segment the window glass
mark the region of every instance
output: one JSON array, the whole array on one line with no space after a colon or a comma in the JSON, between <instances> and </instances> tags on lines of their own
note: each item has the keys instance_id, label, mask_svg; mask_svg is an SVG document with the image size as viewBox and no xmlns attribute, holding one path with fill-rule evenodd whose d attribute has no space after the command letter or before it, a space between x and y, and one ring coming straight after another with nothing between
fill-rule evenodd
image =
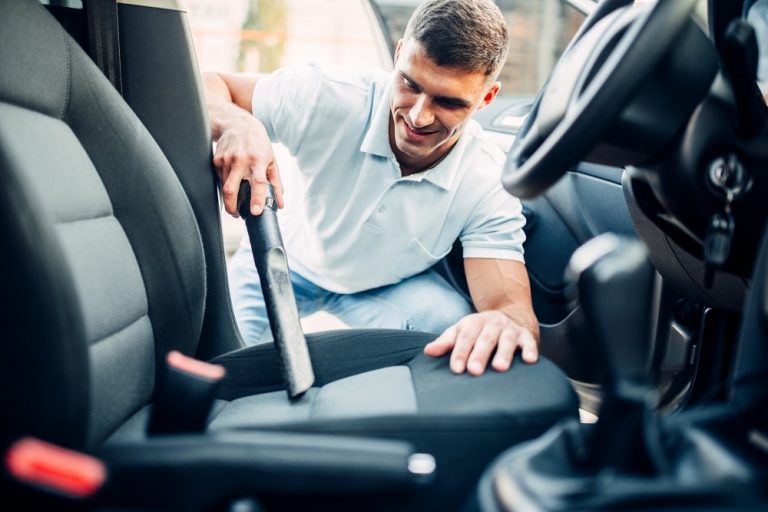
<instances>
[{"instance_id":1,"label":"window glass","mask_svg":"<svg viewBox=\"0 0 768 512\"><path fill-rule=\"evenodd\" d=\"M269 72L286 65L313 61L326 64L391 68L391 52L397 40L401 38L409 17L420 0L374 0L374 9L364 0L186 0L186 6L201 69L214 69L226 71ZM543 84L563 50L586 16L565 0L497 0L508 21L510 30L510 47L508 59L500 78L503 85L502 93L511 96L533 96Z\"/></svg>"},{"instance_id":2,"label":"window glass","mask_svg":"<svg viewBox=\"0 0 768 512\"><path fill-rule=\"evenodd\" d=\"M586 17L565 0L496 0L507 20L510 36L510 44L507 61L501 73L500 80L502 84L501 94L509 96L534 96L544 83L568 43ZM408 19L420 0L374 0L385 26L390 43L394 45L403 35Z\"/></svg>"},{"instance_id":3,"label":"window glass","mask_svg":"<svg viewBox=\"0 0 768 512\"><path fill-rule=\"evenodd\" d=\"M283 66L316 61L326 65L363 66L388 66L389 56L386 44L367 0L185 0L185 5L200 68L204 70L256 72L270 72Z\"/></svg>"}]
</instances>

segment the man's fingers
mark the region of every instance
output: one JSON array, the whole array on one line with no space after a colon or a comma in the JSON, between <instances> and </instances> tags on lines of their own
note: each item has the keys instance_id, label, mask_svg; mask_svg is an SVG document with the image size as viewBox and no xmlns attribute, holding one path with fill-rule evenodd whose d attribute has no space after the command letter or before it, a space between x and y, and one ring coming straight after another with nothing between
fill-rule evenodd
<instances>
[{"instance_id":1,"label":"man's fingers","mask_svg":"<svg viewBox=\"0 0 768 512\"><path fill-rule=\"evenodd\" d=\"M284 191L280 175L279 168L276 161L273 161L271 165L267 169L267 178L273 187L275 199L277 203L278 208L284 208Z\"/></svg>"},{"instance_id":2,"label":"man's fingers","mask_svg":"<svg viewBox=\"0 0 768 512\"><path fill-rule=\"evenodd\" d=\"M267 192L267 168L263 165L259 164L255 164L251 166L248 178L251 188L251 193L250 210L251 214L256 216L261 214L264 208Z\"/></svg>"},{"instance_id":3,"label":"man's fingers","mask_svg":"<svg viewBox=\"0 0 768 512\"><path fill-rule=\"evenodd\" d=\"M251 186L251 194L250 211L252 215L257 216L263 212L267 194L267 186L265 182L257 181L251 178L250 182Z\"/></svg>"},{"instance_id":4,"label":"man's fingers","mask_svg":"<svg viewBox=\"0 0 768 512\"><path fill-rule=\"evenodd\" d=\"M221 189L225 210L231 215L237 216L237 212L232 210L230 206L231 202L230 198L233 192L237 193L232 189L232 185L227 183L231 173L230 161L217 150L213 160L214 167L221 183Z\"/></svg>"},{"instance_id":5,"label":"man's fingers","mask_svg":"<svg viewBox=\"0 0 768 512\"><path fill-rule=\"evenodd\" d=\"M225 183L229 174L229 169L227 166L216 164L216 160L214 160L214 167L218 177L219 177L221 184Z\"/></svg>"},{"instance_id":6,"label":"man's fingers","mask_svg":"<svg viewBox=\"0 0 768 512\"><path fill-rule=\"evenodd\" d=\"M229 172L222 186L222 193L225 210L231 215L238 217L239 213L237 207L237 200L241 182L243 178L239 172Z\"/></svg>"},{"instance_id":7,"label":"man's fingers","mask_svg":"<svg viewBox=\"0 0 768 512\"><path fill-rule=\"evenodd\" d=\"M432 342L425 346L424 353L431 356L440 356L452 350L450 366L452 372L460 374L466 371L474 376L483 375L490 361L492 367L497 371L503 372L510 368L515 352L520 348L523 361L529 364L535 363L538 359L538 343L531 332L510 320L507 316L497 312L487 312L468 316L452 326Z\"/></svg>"},{"instance_id":8,"label":"man's fingers","mask_svg":"<svg viewBox=\"0 0 768 512\"><path fill-rule=\"evenodd\" d=\"M523 361L529 364L537 362L539 355L539 348L536 340L531 333L524 329L518 339L518 343L521 348Z\"/></svg>"},{"instance_id":9,"label":"man's fingers","mask_svg":"<svg viewBox=\"0 0 768 512\"><path fill-rule=\"evenodd\" d=\"M501 372L507 371L510 367L515 352L518 346L518 333L508 329L504 329L499 336L499 341L496 349L496 353L493 358L492 362L492 366L494 370Z\"/></svg>"},{"instance_id":10,"label":"man's fingers","mask_svg":"<svg viewBox=\"0 0 768 512\"><path fill-rule=\"evenodd\" d=\"M486 324L477 337L471 352L467 366L467 370L471 375L478 376L483 374L493 351L497 344L499 337L499 327L493 324Z\"/></svg>"},{"instance_id":11,"label":"man's fingers","mask_svg":"<svg viewBox=\"0 0 768 512\"><path fill-rule=\"evenodd\" d=\"M238 204L238 197L241 183L243 179L248 179L251 174L251 166L248 158L236 153L225 153L222 155L217 155L214 159L214 163L220 171L220 175L223 179L222 192L225 210L230 214L236 217L239 217Z\"/></svg>"},{"instance_id":12,"label":"man's fingers","mask_svg":"<svg viewBox=\"0 0 768 512\"><path fill-rule=\"evenodd\" d=\"M222 184L226 181L227 176L229 173L229 166L224 157L221 153L217 150L213 158L213 164L220 179Z\"/></svg>"},{"instance_id":13,"label":"man's fingers","mask_svg":"<svg viewBox=\"0 0 768 512\"><path fill-rule=\"evenodd\" d=\"M424 349L425 354L432 357L439 357L449 352L453 347L455 343L457 331L457 326L454 324L433 341L427 344Z\"/></svg>"},{"instance_id":14,"label":"man's fingers","mask_svg":"<svg viewBox=\"0 0 768 512\"><path fill-rule=\"evenodd\" d=\"M530 364L536 363L539 355L538 344L536 340L530 332L524 329L516 330L511 330L507 329L501 334L497 350L492 362L493 368L497 371L505 371L510 368L515 352L519 349L524 362Z\"/></svg>"},{"instance_id":15,"label":"man's fingers","mask_svg":"<svg viewBox=\"0 0 768 512\"><path fill-rule=\"evenodd\" d=\"M263 134L258 128L246 127L248 129L233 129L222 135L217 142L213 163L222 182L222 191L224 207L227 212L235 217L239 216L238 207L238 198L241 182L247 179L251 185L251 201L248 207L253 215L259 215L263 211L266 194L266 186L268 179L276 189L275 198L280 206L283 202L283 192L278 169L271 146L265 132Z\"/></svg>"},{"instance_id":16,"label":"man's fingers","mask_svg":"<svg viewBox=\"0 0 768 512\"><path fill-rule=\"evenodd\" d=\"M454 373L459 374L465 371L468 359L476 338L480 331L480 326L475 322L465 320L458 330L457 337L450 360L450 368Z\"/></svg>"}]
</instances>

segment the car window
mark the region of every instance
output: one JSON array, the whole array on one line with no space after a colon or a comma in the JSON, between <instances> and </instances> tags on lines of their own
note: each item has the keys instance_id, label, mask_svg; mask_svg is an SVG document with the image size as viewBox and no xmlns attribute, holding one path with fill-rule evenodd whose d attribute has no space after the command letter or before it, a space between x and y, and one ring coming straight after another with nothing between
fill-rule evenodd
<instances>
[{"instance_id":1,"label":"car window","mask_svg":"<svg viewBox=\"0 0 768 512\"><path fill-rule=\"evenodd\" d=\"M497 0L497 4L507 19L510 37L510 45L506 63L501 72L500 79L502 84L501 95L530 97L535 95L544 83L565 48L585 18L585 14L575 7L578 2L569 2L565 0ZM402 37L409 17L421 0L372 0L384 26L390 48ZM594 3L587 0L581 4Z\"/></svg>"},{"instance_id":2,"label":"car window","mask_svg":"<svg viewBox=\"0 0 768 512\"><path fill-rule=\"evenodd\" d=\"M189 21L201 69L217 69L223 71L269 72L286 65L312 61L327 65L374 66L390 69L394 45L402 36L408 19L420 0L371 0L364 0L186 0ZM507 61L501 73L502 94L508 96L533 96L541 87L569 41L585 18L584 14L573 5L580 3L563 0L498 0L498 4L508 21L510 29L510 48ZM592 0L581 0L581 4L590 4Z\"/></svg>"},{"instance_id":3,"label":"car window","mask_svg":"<svg viewBox=\"0 0 768 512\"><path fill-rule=\"evenodd\" d=\"M284 66L313 62L326 65L384 67L391 66L388 49L377 21L367 0L186 0L185 5L200 68L204 70L255 72L270 72Z\"/></svg>"}]
</instances>

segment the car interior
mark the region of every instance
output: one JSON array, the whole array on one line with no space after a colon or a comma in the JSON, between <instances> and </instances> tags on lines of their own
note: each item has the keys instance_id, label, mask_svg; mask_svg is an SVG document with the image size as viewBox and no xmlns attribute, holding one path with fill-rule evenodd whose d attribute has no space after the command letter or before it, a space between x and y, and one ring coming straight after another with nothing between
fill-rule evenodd
<instances>
[{"instance_id":1,"label":"car interior","mask_svg":"<svg viewBox=\"0 0 768 512\"><path fill-rule=\"evenodd\" d=\"M305 334L297 327L290 289L276 292L270 320L275 343L244 347L229 303L218 184L212 164L212 142L195 48L183 4L173 0L85 0L82 6L33 0L0 0L0 277L3 356L0 360L0 445L4 462L0 487L4 508L19 502L25 510L182 510L186 511L337 510L764 510L768 504L768 287L767 181L758 170L768 163L768 117L760 85L761 41L768 40L768 13L765 0L604 0L594 3L538 95L523 106L527 111L508 151L502 185L522 200L527 219L525 247L535 309L542 331L540 362L475 377L451 374L447 358L428 358L421 351L435 333L373 329L347 329ZM280 239L267 216L245 218L258 267L279 282L285 269ZM456 287L467 290L456 249L438 265ZM483 115L488 125L523 108L518 101ZM580 421L579 409L597 414L596 423Z\"/></svg>"}]
</instances>

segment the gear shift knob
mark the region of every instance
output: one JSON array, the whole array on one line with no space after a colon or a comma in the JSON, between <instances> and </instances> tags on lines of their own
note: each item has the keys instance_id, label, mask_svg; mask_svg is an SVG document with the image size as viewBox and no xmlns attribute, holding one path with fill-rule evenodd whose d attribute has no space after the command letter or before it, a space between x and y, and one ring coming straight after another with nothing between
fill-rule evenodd
<instances>
[{"instance_id":1,"label":"gear shift knob","mask_svg":"<svg viewBox=\"0 0 768 512\"><path fill-rule=\"evenodd\" d=\"M610 233L606 233L594 238L583 245L573 254L566 271L566 281L571 283L572 296L578 299L595 336L597 359L604 359L609 381L608 386L627 384L648 384L651 371L650 365L653 315L652 310L652 301L655 272L647 256L646 250L640 241Z\"/></svg>"},{"instance_id":2,"label":"gear shift knob","mask_svg":"<svg viewBox=\"0 0 768 512\"><path fill-rule=\"evenodd\" d=\"M655 273L643 245L636 240L612 234L603 234L591 240L579 248L572 257L566 272L572 298L578 298L593 336L579 341L595 343L587 349L593 351L596 360L602 361L606 371L606 380L603 384L603 398L598 420L587 459L593 468L608 467L628 473L647 473L654 468L653 444L643 433L648 420L649 400L652 396L651 341L654 330L652 310Z\"/></svg>"}]
</instances>

